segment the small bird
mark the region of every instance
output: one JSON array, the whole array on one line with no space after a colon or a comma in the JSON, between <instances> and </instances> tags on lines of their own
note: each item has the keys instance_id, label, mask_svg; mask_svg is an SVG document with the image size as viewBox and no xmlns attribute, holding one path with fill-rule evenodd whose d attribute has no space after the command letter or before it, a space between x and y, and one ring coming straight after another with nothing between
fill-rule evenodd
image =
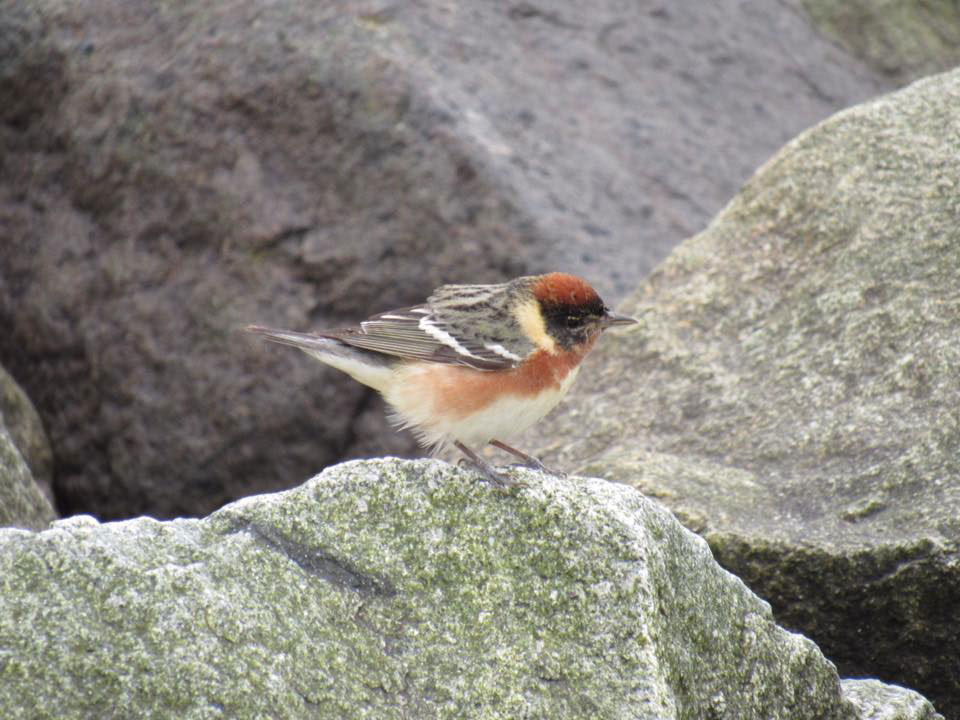
<instances>
[{"instance_id":1,"label":"small bird","mask_svg":"<svg viewBox=\"0 0 960 720\"><path fill-rule=\"evenodd\" d=\"M245 329L272 341L296 347L381 393L392 411L391 420L401 428L410 428L421 444L435 453L451 444L459 449L489 482L502 489L516 484L493 468L470 447L489 443L521 459L525 465L546 471L541 461L504 443L501 439L526 430L553 409L571 387L581 362L607 327L637 323L635 319L612 313L589 284L574 275L556 272L542 275L520 277L501 284L473 285L445 285L435 289L424 304L377 314L355 326L309 334L251 325Z\"/></svg>"}]
</instances>

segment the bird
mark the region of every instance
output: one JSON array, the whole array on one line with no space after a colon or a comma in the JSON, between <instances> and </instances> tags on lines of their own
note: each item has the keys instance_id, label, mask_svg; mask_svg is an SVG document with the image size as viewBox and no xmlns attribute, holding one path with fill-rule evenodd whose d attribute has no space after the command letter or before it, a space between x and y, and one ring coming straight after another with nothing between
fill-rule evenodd
<instances>
[{"instance_id":1,"label":"bird","mask_svg":"<svg viewBox=\"0 0 960 720\"><path fill-rule=\"evenodd\" d=\"M567 273L554 272L520 277L498 284L450 284L437 287L423 304L379 313L351 327L307 333L250 325L244 329L273 342L293 346L380 393L390 410L389 419L401 429L410 429L422 446L435 454L451 446L456 447L489 483L503 490L519 485L481 458L473 448L490 444L515 456L527 467L550 472L538 459L506 444L502 439L525 431L552 410L569 390L583 360L606 328L636 324L636 319L613 313L585 280Z\"/></svg>"}]
</instances>

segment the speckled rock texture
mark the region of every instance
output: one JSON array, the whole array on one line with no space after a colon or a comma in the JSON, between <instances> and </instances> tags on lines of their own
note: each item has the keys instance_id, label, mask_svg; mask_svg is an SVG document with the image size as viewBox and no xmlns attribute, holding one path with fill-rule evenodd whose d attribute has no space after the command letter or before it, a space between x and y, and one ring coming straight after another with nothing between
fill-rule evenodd
<instances>
[{"instance_id":1,"label":"speckled rock texture","mask_svg":"<svg viewBox=\"0 0 960 720\"><path fill-rule=\"evenodd\" d=\"M0 366L0 526L13 526L40 530L57 517L45 490L49 491L50 450L40 421L29 400L10 375Z\"/></svg>"},{"instance_id":2,"label":"speckled rock texture","mask_svg":"<svg viewBox=\"0 0 960 720\"><path fill-rule=\"evenodd\" d=\"M522 446L541 449L551 466L631 483L670 506L683 522L707 538L718 560L773 605L778 621L813 638L844 675L877 677L920 690L948 717L960 717L960 393L960 70L923 80L889 96L841 113L791 142L752 179L706 231L681 245L622 309L644 318L645 326L606 337L587 362L565 410L539 426Z\"/></svg>"},{"instance_id":3,"label":"speckled rock texture","mask_svg":"<svg viewBox=\"0 0 960 720\"><path fill-rule=\"evenodd\" d=\"M10 435L30 470L34 480L48 498L52 498L53 457L49 442L40 417L29 398L13 377L0 365L0 414Z\"/></svg>"},{"instance_id":4,"label":"speckled rock texture","mask_svg":"<svg viewBox=\"0 0 960 720\"><path fill-rule=\"evenodd\" d=\"M947 70L960 64L960 4L952 0L925 0L921 2L877 2L873 0L791 0L799 3L817 28L824 34L883 74L902 83L930 74Z\"/></svg>"},{"instance_id":5,"label":"speckled rock texture","mask_svg":"<svg viewBox=\"0 0 960 720\"><path fill-rule=\"evenodd\" d=\"M39 488L8 430L0 417L0 527L9 526L28 528L42 528L55 518L56 514L47 498Z\"/></svg>"},{"instance_id":6,"label":"speckled rock texture","mask_svg":"<svg viewBox=\"0 0 960 720\"><path fill-rule=\"evenodd\" d=\"M943 716L935 712L930 702L917 693L894 685L888 685L873 679L848 679L841 682L844 696L856 705L862 720L934 720L938 718L942 720Z\"/></svg>"},{"instance_id":7,"label":"speckled rock texture","mask_svg":"<svg viewBox=\"0 0 960 720\"><path fill-rule=\"evenodd\" d=\"M625 485L584 478L559 479L527 471L513 471L529 486L504 495L471 472L437 461L386 460L343 463L289 492L246 498L202 520L157 521L144 518L102 525L82 515L59 522L43 533L0 529L0 715L12 718L485 718L752 718L792 720L865 717L843 693L835 669L809 640L775 626L769 607L715 563L705 542L679 524L670 513ZM887 688L886 708L912 708L904 720L934 718L930 706L903 689Z\"/></svg>"},{"instance_id":8,"label":"speckled rock texture","mask_svg":"<svg viewBox=\"0 0 960 720\"><path fill-rule=\"evenodd\" d=\"M351 457L419 453L411 435L393 432L374 393L298 354L268 349L236 330L251 322L308 330L348 324L385 309L415 304L444 282L494 282L529 272L564 270L581 273L613 300L624 297L676 242L702 229L756 167L795 134L837 110L881 92L888 84L812 29L801 11L765 0L718 0L709 4L538 1L212 0L203 3L132 0L0 0L0 328L0 361L19 379L41 413L55 452L57 505L65 514L88 513L101 518L201 516L242 495L289 487L326 465Z\"/></svg>"}]
</instances>

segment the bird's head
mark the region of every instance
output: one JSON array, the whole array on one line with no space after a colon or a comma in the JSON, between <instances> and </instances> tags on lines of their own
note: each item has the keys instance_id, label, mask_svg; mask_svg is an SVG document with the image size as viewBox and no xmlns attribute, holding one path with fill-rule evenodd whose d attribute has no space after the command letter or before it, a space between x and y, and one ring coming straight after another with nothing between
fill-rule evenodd
<instances>
[{"instance_id":1,"label":"bird's head","mask_svg":"<svg viewBox=\"0 0 960 720\"><path fill-rule=\"evenodd\" d=\"M532 342L540 348L552 353L590 348L603 330L614 325L628 325L636 323L636 319L612 313L592 287L582 279L565 273L555 272L538 276L515 279L519 292L514 314L521 327Z\"/></svg>"}]
</instances>

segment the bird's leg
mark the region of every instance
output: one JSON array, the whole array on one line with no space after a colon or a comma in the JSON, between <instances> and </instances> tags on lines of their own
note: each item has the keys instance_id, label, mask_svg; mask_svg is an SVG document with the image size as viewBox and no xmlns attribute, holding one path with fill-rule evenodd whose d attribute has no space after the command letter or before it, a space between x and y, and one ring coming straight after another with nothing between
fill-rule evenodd
<instances>
[{"instance_id":1,"label":"bird's leg","mask_svg":"<svg viewBox=\"0 0 960 720\"><path fill-rule=\"evenodd\" d=\"M491 439L490 444L515 456L521 459L526 467L534 469L559 477L565 477L564 473L555 471L547 467L538 459L512 447L496 439Z\"/></svg>"},{"instance_id":2,"label":"bird's leg","mask_svg":"<svg viewBox=\"0 0 960 720\"><path fill-rule=\"evenodd\" d=\"M480 472L486 480L499 489L506 490L515 487L525 487L524 484L512 480L499 473L488 463L468 447L459 441L455 441L454 444Z\"/></svg>"}]
</instances>

